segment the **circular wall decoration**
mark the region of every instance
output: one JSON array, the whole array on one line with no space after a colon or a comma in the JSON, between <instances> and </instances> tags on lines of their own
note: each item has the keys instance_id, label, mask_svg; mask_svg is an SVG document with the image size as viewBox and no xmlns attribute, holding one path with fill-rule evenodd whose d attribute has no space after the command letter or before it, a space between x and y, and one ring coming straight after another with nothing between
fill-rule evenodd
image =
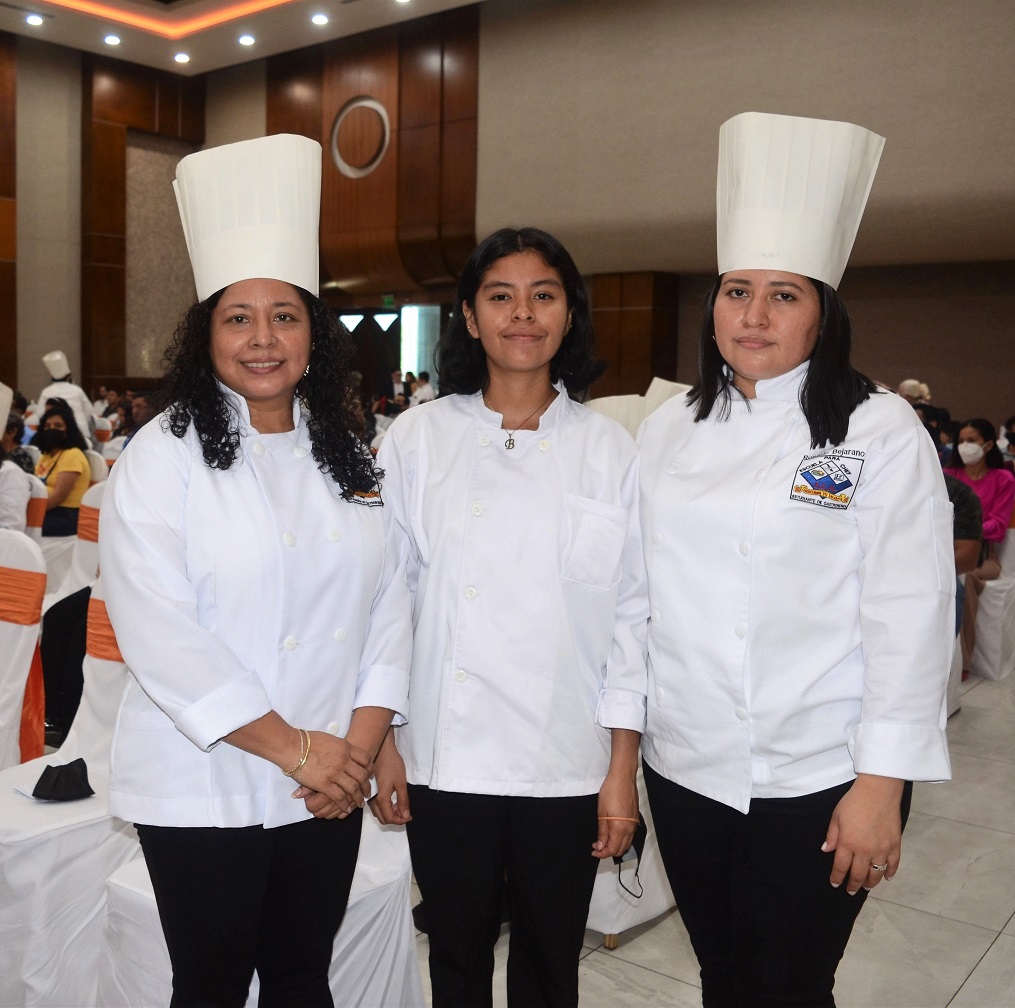
<instances>
[{"instance_id":1,"label":"circular wall decoration","mask_svg":"<svg viewBox=\"0 0 1015 1008\"><path fill-rule=\"evenodd\" d=\"M337 114L331 132L331 154L336 167L345 176L352 179L360 179L374 171L384 158L390 142L391 132L389 116L384 106L378 100L365 96L357 96L346 103ZM380 139L364 163L357 165L351 164L340 154L339 135L343 124L351 114L362 109L380 121Z\"/></svg>"}]
</instances>

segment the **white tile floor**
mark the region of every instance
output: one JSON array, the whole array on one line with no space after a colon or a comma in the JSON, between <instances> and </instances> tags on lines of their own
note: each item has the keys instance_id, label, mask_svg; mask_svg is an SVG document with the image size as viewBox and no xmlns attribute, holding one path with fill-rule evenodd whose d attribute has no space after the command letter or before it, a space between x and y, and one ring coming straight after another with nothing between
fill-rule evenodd
<instances>
[{"instance_id":1,"label":"white tile floor","mask_svg":"<svg viewBox=\"0 0 1015 1008\"><path fill-rule=\"evenodd\" d=\"M836 997L839 1008L1015 1008L1015 675L999 683L973 677L963 685L962 709L948 721L954 780L944 784L916 784L911 818L904 838L902 867L893 882L878 886L862 911L837 976ZM622 935L617 950L605 950L601 933L588 931L580 970L581 1008L643 1008L701 1006L696 963L680 919L672 912ZM505 1006L504 982L507 931L498 943L494 1004ZM429 996L426 936L418 935L417 944L424 985Z\"/></svg>"}]
</instances>

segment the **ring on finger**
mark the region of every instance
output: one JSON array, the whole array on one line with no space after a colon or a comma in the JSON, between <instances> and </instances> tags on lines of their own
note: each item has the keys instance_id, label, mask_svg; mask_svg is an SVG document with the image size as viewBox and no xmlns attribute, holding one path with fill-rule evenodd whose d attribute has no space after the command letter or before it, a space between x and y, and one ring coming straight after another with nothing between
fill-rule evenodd
<instances>
[{"instance_id":1,"label":"ring on finger","mask_svg":"<svg viewBox=\"0 0 1015 1008\"><path fill-rule=\"evenodd\" d=\"M886 871L888 866L887 863L882 865L880 864L870 863L870 870L878 872L882 872Z\"/></svg>"}]
</instances>

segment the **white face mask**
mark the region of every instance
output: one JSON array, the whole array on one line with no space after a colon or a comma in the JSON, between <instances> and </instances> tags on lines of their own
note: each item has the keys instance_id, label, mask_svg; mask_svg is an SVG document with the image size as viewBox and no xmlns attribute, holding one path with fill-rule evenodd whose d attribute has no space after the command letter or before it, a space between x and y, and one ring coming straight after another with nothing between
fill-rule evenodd
<instances>
[{"instance_id":1,"label":"white face mask","mask_svg":"<svg viewBox=\"0 0 1015 1008\"><path fill-rule=\"evenodd\" d=\"M961 442L958 446L958 452L962 460L965 465L971 465L976 463L983 459L985 453L982 446L973 442Z\"/></svg>"}]
</instances>

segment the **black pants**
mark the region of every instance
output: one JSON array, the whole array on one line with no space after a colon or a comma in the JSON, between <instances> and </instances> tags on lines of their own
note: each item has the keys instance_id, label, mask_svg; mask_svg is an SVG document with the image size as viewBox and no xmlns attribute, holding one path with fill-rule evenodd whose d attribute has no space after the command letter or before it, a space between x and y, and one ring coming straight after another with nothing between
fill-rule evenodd
<instances>
[{"instance_id":1,"label":"black pants","mask_svg":"<svg viewBox=\"0 0 1015 1008\"><path fill-rule=\"evenodd\" d=\"M700 965L703 1008L835 1008L832 992L835 972L867 893L862 887L855 896L848 896L845 884L836 889L829 882L834 854L820 851L834 808L853 782L798 798L753 800L747 815L667 780L644 764L645 782L665 869ZM908 816L913 785L906 783L902 803L903 827Z\"/></svg>"},{"instance_id":2,"label":"black pants","mask_svg":"<svg viewBox=\"0 0 1015 1008\"><path fill-rule=\"evenodd\" d=\"M590 853L597 834L597 796L546 798L494 796L435 791L423 786L409 785L412 819L407 828L414 872L425 906L430 948L429 959L433 1008L483 1008L492 1005L493 950L499 933L506 879L511 920L507 983L508 1004L514 1008L572 1008L578 1003L578 964L598 862Z\"/></svg>"},{"instance_id":3,"label":"black pants","mask_svg":"<svg viewBox=\"0 0 1015 1008\"><path fill-rule=\"evenodd\" d=\"M148 866L173 969L172 1008L243 1008L255 968L260 980L260 1008L333 1008L328 976L334 940L346 908L359 845L362 810L343 820L311 820L274 828L179 828L138 825L137 829Z\"/></svg>"}]
</instances>

